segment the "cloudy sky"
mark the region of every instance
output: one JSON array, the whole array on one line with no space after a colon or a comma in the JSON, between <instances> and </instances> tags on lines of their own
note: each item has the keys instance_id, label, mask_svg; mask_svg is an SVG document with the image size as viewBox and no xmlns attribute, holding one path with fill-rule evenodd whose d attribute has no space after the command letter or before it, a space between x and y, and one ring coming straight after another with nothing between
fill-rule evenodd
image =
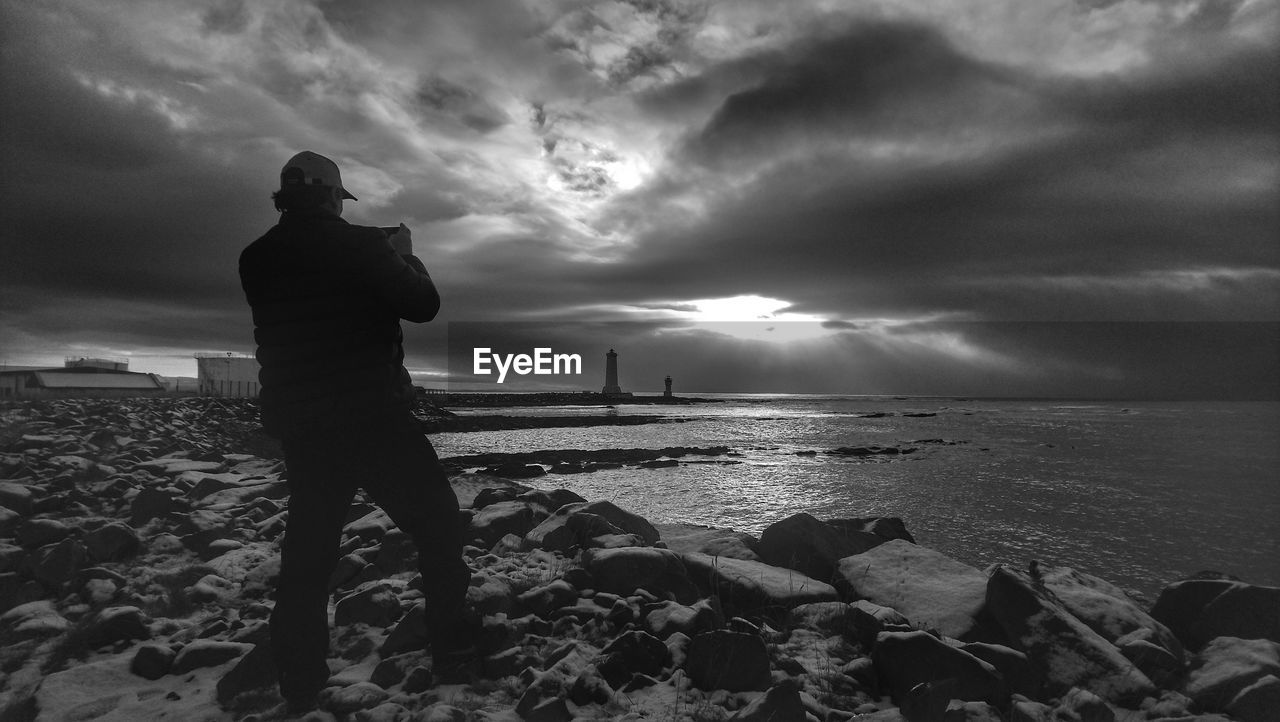
<instances>
[{"instance_id":1,"label":"cloudy sky","mask_svg":"<svg viewBox=\"0 0 1280 722\"><path fill-rule=\"evenodd\" d=\"M987 0L971 3L889 0L391 1L1 0L0 362L55 365L70 354L129 356L133 369L194 376L193 351L253 351L251 321L236 275L237 254L276 220L269 198L284 159L304 148L334 157L359 202L347 204L347 220L375 225L407 224L446 301L438 321L408 330L408 366L425 385L441 380L449 322L490 322L561 331L541 338L588 358L594 375L611 345L623 356L623 386L655 391L669 372L688 390L871 393L1276 396L1280 334L1280 10L1273 0Z\"/></svg>"}]
</instances>

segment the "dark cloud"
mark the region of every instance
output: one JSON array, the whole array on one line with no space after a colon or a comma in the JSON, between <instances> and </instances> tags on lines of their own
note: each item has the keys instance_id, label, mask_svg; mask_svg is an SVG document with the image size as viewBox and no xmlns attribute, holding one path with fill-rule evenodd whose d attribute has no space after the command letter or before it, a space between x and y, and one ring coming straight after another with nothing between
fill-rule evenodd
<instances>
[{"instance_id":1,"label":"dark cloud","mask_svg":"<svg viewBox=\"0 0 1280 722\"><path fill-rule=\"evenodd\" d=\"M841 35L732 62L732 72L717 68L683 86L715 87L724 77L758 73L760 80L728 96L704 126L688 139L683 157L756 169L752 182L719 192L714 177L702 172L675 173L672 182L621 202L614 216L645 236L627 265L615 269L609 280L638 287L647 279L662 278L674 297L732 295L735 288L791 300L797 310L828 316L963 313L981 318L1186 320L1273 319L1280 290L1277 268L1275 178L1276 127L1280 127L1274 50L1252 48L1192 63L1088 80L1021 73L969 59L928 27L878 23L850 28ZM706 206L691 224L674 230L650 220L689 195L700 195ZM897 143L887 157L830 150L840 141L851 144ZM976 150L948 156L968 133L976 136ZM806 147L817 136L829 141Z\"/></svg>"},{"instance_id":2,"label":"dark cloud","mask_svg":"<svg viewBox=\"0 0 1280 722\"><path fill-rule=\"evenodd\" d=\"M790 52L773 53L771 58L756 59L767 72L757 85L729 94L709 121L692 140L688 151L699 157L746 153L753 148L796 142L796 136L820 130L841 135L873 136L888 131L900 137L954 123L982 104L977 97L1001 94L1008 82L997 70L957 52L940 32L924 25L861 22L835 36L818 39L807 38Z\"/></svg>"},{"instance_id":3,"label":"dark cloud","mask_svg":"<svg viewBox=\"0 0 1280 722\"><path fill-rule=\"evenodd\" d=\"M424 79L418 89L415 98L428 112L428 120L437 120L442 117L450 118L477 132L489 133L512 121L508 115L476 91L438 76L433 76Z\"/></svg>"},{"instance_id":4,"label":"dark cloud","mask_svg":"<svg viewBox=\"0 0 1280 722\"><path fill-rule=\"evenodd\" d=\"M238 251L275 221L268 197L282 159L304 146L335 156L362 201L347 206L349 220L378 226L406 221L446 300L441 322L407 328L411 367L443 369L447 320L553 320L595 369L610 344L623 353L624 385L658 390L667 372L686 390L792 390L902 393L1209 394L1276 393L1266 370L1275 327L1101 322L1276 322L1280 301L1277 193L1280 110L1276 42L1248 32L1259 9L1205 2L1188 19L1135 27L1127 6L1080 9L1066 33L1089 32L1095 19L1138 58L1107 72L1013 52L988 52L957 22L829 17L800 2L783 14L742 5L648 1L606 4L378 1L274 6L228 0L194 14L153 8L151 16L75 3L2 4L0 155L6 210L0 217L1 331L29 344L251 350L251 332L235 272ZM825 322L827 339L768 344L714 332L689 320L701 312L695 300L762 295ZM602 322L638 317L650 320L635 333ZM764 319L775 337L786 331L784 315Z\"/></svg>"}]
</instances>

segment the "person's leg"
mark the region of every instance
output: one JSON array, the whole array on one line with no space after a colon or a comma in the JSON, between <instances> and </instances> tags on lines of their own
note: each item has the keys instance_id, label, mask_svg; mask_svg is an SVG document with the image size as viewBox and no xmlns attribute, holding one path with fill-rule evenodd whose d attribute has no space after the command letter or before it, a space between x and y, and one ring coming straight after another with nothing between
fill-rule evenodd
<instances>
[{"instance_id":1,"label":"person's leg","mask_svg":"<svg viewBox=\"0 0 1280 722\"><path fill-rule=\"evenodd\" d=\"M276 603L270 620L271 646L278 672L281 695L293 706L309 707L327 682L329 671L326 662L329 650L328 603L328 583L337 559L342 528L355 491L355 485L336 463L340 457L330 445L314 441L286 445L286 460L290 493L285 534L281 546L281 569L276 590Z\"/></svg>"},{"instance_id":2,"label":"person's leg","mask_svg":"<svg viewBox=\"0 0 1280 722\"><path fill-rule=\"evenodd\" d=\"M415 543L426 597L426 616L433 656L470 646L469 626L464 621L464 603L471 572L462 557L463 533L456 496L430 442L413 423L396 427L385 436L387 444L376 473L361 481L368 494Z\"/></svg>"}]
</instances>

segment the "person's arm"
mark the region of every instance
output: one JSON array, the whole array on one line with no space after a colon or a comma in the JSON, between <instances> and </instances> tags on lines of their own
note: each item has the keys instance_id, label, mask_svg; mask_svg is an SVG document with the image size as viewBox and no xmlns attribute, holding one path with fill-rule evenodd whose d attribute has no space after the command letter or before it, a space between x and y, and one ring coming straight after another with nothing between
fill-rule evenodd
<instances>
[{"instance_id":1,"label":"person's arm","mask_svg":"<svg viewBox=\"0 0 1280 722\"><path fill-rule=\"evenodd\" d=\"M440 309L440 297L422 261L412 254L412 243L409 229L402 224L399 231L380 243L376 241L362 245L364 279L384 301L388 303L402 319L417 323L431 321Z\"/></svg>"}]
</instances>

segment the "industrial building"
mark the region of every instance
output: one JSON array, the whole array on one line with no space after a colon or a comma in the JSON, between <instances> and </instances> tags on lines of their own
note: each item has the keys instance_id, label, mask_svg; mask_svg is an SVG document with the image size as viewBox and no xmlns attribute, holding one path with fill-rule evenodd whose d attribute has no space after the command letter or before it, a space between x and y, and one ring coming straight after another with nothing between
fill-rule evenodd
<instances>
[{"instance_id":1,"label":"industrial building","mask_svg":"<svg viewBox=\"0 0 1280 722\"><path fill-rule=\"evenodd\" d=\"M64 367L21 367L0 369L0 398L17 399L67 398L119 398L162 395L167 391L155 374L128 372L128 360L73 357L64 359Z\"/></svg>"},{"instance_id":2,"label":"industrial building","mask_svg":"<svg viewBox=\"0 0 1280 722\"><path fill-rule=\"evenodd\" d=\"M255 357L251 355L230 353L196 353L195 357L197 362L198 393L203 396L214 396L244 398L258 397L260 390L259 376L259 365Z\"/></svg>"}]
</instances>

